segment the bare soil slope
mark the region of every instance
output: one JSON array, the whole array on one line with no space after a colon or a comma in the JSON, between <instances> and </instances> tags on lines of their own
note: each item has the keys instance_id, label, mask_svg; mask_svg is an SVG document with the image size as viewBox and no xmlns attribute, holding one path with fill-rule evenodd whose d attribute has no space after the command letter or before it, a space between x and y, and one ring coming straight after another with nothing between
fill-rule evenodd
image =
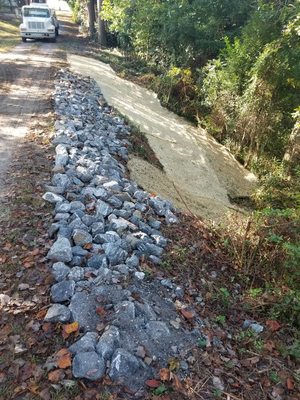
<instances>
[{"instance_id":1,"label":"bare soil slope","mask_svg":"<svg viewBox=\"0 0 300 400\"><path fill-rule=\"evenodd\" d=\"M228 194L234 197L244 197L250 194L255 182L255 176L243 168L226 149L210 137L204 130L195 128L183 119L162 107L155 93L118 77L109 65L93 59L76 55L69 55L68 60L73 70L79 73L93 77L99 85L108 103L140 127L142 131L146 133L150 144L164 168L164 174L144 161L133 157L129 163L129 168L133 179L139 183L143 188L151 192L157 192L165 198L170 198L180 209L189 210L198 215L206 217L219 218L230 208Z\"/></svg>"}]
</instances>

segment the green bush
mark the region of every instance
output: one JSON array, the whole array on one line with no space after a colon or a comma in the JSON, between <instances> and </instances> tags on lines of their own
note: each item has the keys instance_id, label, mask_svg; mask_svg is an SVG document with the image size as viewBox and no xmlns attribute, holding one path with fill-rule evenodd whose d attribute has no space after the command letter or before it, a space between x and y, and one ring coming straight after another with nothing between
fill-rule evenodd
<instances>
[{"instance_id":1,"label":"green bush","mask_svg":"<svg viewBox=\"0 0 300 400\"><path fill-rule=\"evenodd\" d=\"M208 124L213 134L223 142L233 143L232 148L243 158L246 165L250 164L253 158L257 159L266 154L270 157L283 158L294 125L293 112L300 103L299 89L300 85L300 67L299 63L300 55L299 35L300 27L300 12L299 3L295 1L287 3L274 2L262 3L260 8L253 14L249 22L243 30L241 38L236 38L232 43L227 39L225 48L221 53L220 58L210 63L205 69L205 75L203 87L204 104L210 108Z\"/></svg>"}]
</instances>

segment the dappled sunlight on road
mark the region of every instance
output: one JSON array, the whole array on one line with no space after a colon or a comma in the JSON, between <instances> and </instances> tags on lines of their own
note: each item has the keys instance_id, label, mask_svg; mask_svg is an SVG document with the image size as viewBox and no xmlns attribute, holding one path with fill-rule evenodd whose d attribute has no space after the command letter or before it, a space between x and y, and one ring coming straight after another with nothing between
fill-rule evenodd
<instances>
[{"instance_id":1,"label":"dappled sunlight on road","mask_svg":"<svg viewBox=\"0 0 300 400\"><path fill-rule=\"evenodd\" d=\"M166 178L180 189L181 196L185 197L192 202L197 202L204 198L206 203L218 204L219 208L215 213L222 213L229 206L228 193L232 196L245 196L249 195L256 180L254 176L242 167L228 151L225 147L219 144L202 129L195 128L186 121L161 106L156 94L132 82L127 81L117 76L109 65L93 59L76 55L69 55L68 59L73 70L79 73L90 76L96 80L100 87L106 100L120 112L140 127L142 131L146 133L150 144L163 166ZM143 184L141 178L138 183Z\"/></svg>"},{"instance_id":2,"label":"dappled sunlight on road","mask_svg":"<svg viewBox=\"0 0 300 400\"><path fill-rule=\"evenodd\" d=\"M10 162L13 162L12 155L28 132L32 117L38 118L48 112L50 106L49 97L54 82L49 79L51 75L51 65L54 60L53 54L56 48L53 44L32 42L18 44L12 51L0 54L0 199L3 187L2 183L5 172L8 168Z\"/></svg>"}]
</instances>

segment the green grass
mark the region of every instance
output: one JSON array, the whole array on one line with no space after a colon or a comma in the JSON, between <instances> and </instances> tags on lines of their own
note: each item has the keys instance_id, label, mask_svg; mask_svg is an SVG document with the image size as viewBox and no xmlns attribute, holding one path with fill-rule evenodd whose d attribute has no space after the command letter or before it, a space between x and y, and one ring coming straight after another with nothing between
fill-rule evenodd
<instances>
[{"instance_id":1,"label":"green grass","mask_svg":"<svg viewBox=\"0 0 300 400\"><path fill-rule=\"evenodd\" d=\"M0 20L0 52L5 52L16 45L21 41L19 32L19 28L20 20L15 18L15 19L10 20L8 21Z\"/></svg>"}]
</instances>

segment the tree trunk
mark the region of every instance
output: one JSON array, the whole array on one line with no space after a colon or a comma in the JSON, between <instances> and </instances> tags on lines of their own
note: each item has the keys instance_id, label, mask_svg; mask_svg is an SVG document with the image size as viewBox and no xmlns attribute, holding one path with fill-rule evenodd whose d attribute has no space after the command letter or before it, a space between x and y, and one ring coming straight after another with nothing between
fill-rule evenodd
<instances>
[{"instance_id":1,"label":"tree trunk","mask_svg":"<svg viewBox=\"0 0 300 400\"><path fill-rule=\"evenodd\" d=\"M95 14L95 4L94 0L88 0L88 9L89 27L89 33L91 37L94 37L95 35L95 19L96 21Z\"/></svg>"},{"instance_id":2,"label":"tree trunk","mask_svg":"<svg viewBox=\"0 0 300 400\"><path fill-rule=\"evenodd\" d=\"M105 23L102 19L100 14L102 9L103 0L97 0L97 4L98 22L98 40L101 46L102 46L106 47L107 45L106 34Z\"/></svg>"}]
</instances>

